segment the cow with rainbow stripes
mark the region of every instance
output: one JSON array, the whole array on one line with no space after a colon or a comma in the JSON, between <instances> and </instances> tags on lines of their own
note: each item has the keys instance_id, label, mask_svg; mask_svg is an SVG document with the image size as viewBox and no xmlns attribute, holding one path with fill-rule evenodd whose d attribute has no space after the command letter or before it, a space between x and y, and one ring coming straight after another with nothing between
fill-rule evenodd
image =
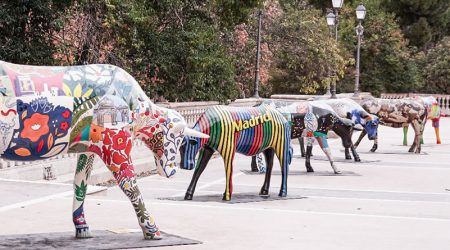
<instances>
[{"instance_id":1,"label":"cow with rainbow stripes","mask_svg":"<svg viewBox=\"0 0 450 250\"><path fill-rule=\"evenodd\" d=\"M223 158L226 174L226 187L223 196L223 200L230 200L232 195L233 190L232 186L233 160L236 152L249 156L263 153L266 158L267 169L264 183L260 191L260 195L268 195L272 168L275 154L280 162L282 177L282 181L279 196L283 197L287 195L287 182L288 168L292 155L291 146L291 127L289 122L282 114L272 107L266 105L262 105L258 107L248 108L217 106L207 109L197 121L193 129L199 132L209 135L209 139L195 138L187 136L184 139L184 143L180 149L182 156L181 168L192 169L194 168L193 160L198 151L199 155L192 179L185 196L185 200L191 200L193 196L198 179L206 167L211 157L216 150ZM182 160L190 159L189 164Z\"/></svg>"}]
</instances>

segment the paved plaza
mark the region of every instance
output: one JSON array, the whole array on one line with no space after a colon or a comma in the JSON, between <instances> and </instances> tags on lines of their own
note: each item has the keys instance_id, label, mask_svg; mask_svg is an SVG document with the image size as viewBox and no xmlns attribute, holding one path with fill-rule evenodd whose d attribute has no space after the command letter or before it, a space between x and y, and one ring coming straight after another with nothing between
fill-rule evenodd
<instances>
[{"instance_id":1,"label":"paved plaza","mask_svg":"<svg viewBox=\"0 0 450 250\"><path fill-rule=\"evenodd\" d=\"M379 146L376 153L368 153L373 143L365 139L358 149L362 162L358 163L346 160L339 140L329 140L338 167L344 172L338 176L332 174L332 170L318 146L314 147L312 164L317 173L306 174L303 158L299 157L299 146L295 143L295 156L291 165L288 186L288 199L278 200L262 200L257 196L264 179L263 175L249 174L250 158L238 154L235 159L233 181L233 202L224 202L220 200L225 187L224 169L221 157L212 159L199 181L193 201L182 201L193 172L182 170L173 178L167 179L157 176L146 177L138 180L148 208L155 217L158 225L165 232L204 242L198 245L167 247L163 249L356 249L450 249L450 118L442 118L441 123L441 136L443 144L437 146L431 124L427 124L421 155L407 153L408 147L402 146L402 129L381 127ZM2 180L0 184L0 235L61 232L73 232L74 228L71 221L72 203L71 185L62 183L8 181ZM108 230L137 229L138 225L134 211L130 203L116 186L87 196L85 208L87 220L92 230ZM276 198L281 181L279 165L275 164L271 186L272 198ZM413 134L411 130L408 141L412 142Z\"/></svg>"}]
</instances>

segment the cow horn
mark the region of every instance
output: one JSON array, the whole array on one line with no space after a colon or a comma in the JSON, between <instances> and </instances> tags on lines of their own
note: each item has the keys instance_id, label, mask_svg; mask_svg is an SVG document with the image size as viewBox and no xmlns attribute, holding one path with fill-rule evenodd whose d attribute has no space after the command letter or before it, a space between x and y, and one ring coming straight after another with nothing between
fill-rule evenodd
<instances>
[{"instance_id":1,"label":"cow horn","mask_svg":"<svg viewBox=\"0 0 450 250\"><path fill-rule=\"evenodd\" d=\"M184 131L184 134L187 136L202 138L208 139L209 137L209 135L203 133L192 129L187 127L186 127Z\"/></svg>"}]
</instances>

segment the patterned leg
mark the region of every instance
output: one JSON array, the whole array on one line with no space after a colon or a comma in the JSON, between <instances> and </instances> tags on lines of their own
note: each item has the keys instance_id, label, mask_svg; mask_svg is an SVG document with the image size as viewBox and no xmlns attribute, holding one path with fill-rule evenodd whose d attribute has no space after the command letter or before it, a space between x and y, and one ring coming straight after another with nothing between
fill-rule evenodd
<instances>
[{"instance_id":1,"label":"patterned leg","mask_svg":"<svg viewBox=\"0 0 450 250\"><path fill-rule=\"evenodd\" d=\"M314 172L314 170L311 165L310 160L312 153L311 155L312 150L312 146L314 142L314 137L307 137L307 145L306 152L305 165L308 173L309 172Z\"/></svg>"},{"instance_id":2,"label":"patterned leg","mask_svg":"<svg viewBox=\"0 0 450 250\"><path fill-rule=\"evenodd\" d=\"M420 143L421 131L421 124L416 120L415 119L412 123L413 128L415 133L415 137L414 142L409 150L409 152L411 152L420 153L421 147Z\"/></svg>"},{"instance_id":3,"label":"patterned leg","mask_svg":"<svg viewBox=\"0 0 450 250\"><path fill-rule=\"evenodd\" d=\"M200 151L199 156L195 170L189 186L186 192L184 199L187 200L192 200L198 180L205 168L208 163L214 152L214 150L205 144L204 146Z\"/></svg>"},{"instance_id":4,"label":"patterned leg","mask_svg":"<svg viewBox=\"0 0 450 250\"><path fill-rule=\"evenodd\" d=\"M287 195L287 182L289 167L289 156L290 144L290 140L289 138L285 138L286 142L285 143L282 147L277 148L276 153L278 160L279 158L279 162L281 169L281 174L282 176L281 185L279 193L279 197L286 197ZM290 131L288 131L288 134L290 134Z\"/></svg>"},{"instance_id":5,"label":"patterned leg","mask_svg":"<svg viewBox=\"0 0 450 250\"><path fill-rule=\"evenodd\" d=\"M142 229L145 239L161 239L161 234L153 218L146 209L143 199L137 184L132 161L130 154L132 147L132 141L130 131L124 128L120 129L121 130L107 128L103 133L103 140L100 145L96 144L90 146L90 150L101 156L103 161L113 174L120 188L129 199L134 207L138 220L139 224Z\"/></svg>"},{"instance_id":6,"label":"patterned leg","mask_svg":"<svg viewBox=\"0 0 450 250\"><path fill-rule=\"evenodd\" d=\"M341 174L341 171L335 166L332 155L331 156L331 151L328 145L326 136L318 136L317 139L320 146L327 157L333 170L335 174Z\"/></svg>"},{"instance_id":7,"label":"patterned leg","mask_svg":"<svg viewBox=\"0 0 450 250\"><path fill-rule=\"evenodd\" d=\"M92 153L83 153L78 155L78 159L74 181L74 187L73 210L73 222L75 226L76 232L76 238L88 238L92 237L90 233L89 226L87 225L84 213L84 202L87 191L87 182L93 167L93 163L95 155Z\"/></svg>"},{"instance_id":8,"label":"patterned leg","mask_svg":"<svg viewBox=\"0 0 450 250\"><path fill-rule=\"evenodd\" d=\"M273 162L275 154L275 153L274 149L270 148L268 148L263 152L264 156L265 156L267 169L266 168L265 180L260 192L260 195L263 196L267 196L269 195L269 191L271 175L273 166Z\"/></svg>"},{"instance_id":9,"label":"patterned leg","mask_svg":"<svg viewBox=\"0 0 450 250\"><path fill-rule=\"evenodd\" d=\"M403 129L403 145L406 146L408 145L407 141L408 127L409 126L404 126Z\"/></svg>"},{"instance_id":10,"label":"patterned leg","mask_svg":"<svg viewBox=\"0 0 450 250\"><path fill-rule=\"evenodd\" d=\"M439 121L440 121L438 117L437 119L433 119L432 122L432 126L434 127L436 136L436 142L437 144L441 144L441 142L439 130Z\"/></svg>"}]
</instances>

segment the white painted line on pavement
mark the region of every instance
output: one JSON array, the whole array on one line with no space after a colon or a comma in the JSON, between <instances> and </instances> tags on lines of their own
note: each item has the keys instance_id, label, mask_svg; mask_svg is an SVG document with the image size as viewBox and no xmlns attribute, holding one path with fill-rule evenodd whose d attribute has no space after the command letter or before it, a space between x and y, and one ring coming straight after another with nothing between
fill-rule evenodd
<instances>
[{"instance_id":1,"label":"white painted line on pavement","mask_svg":"<svg viewBox=\"0 0 450 250\"><path fill-rule=\"evenodd\" d=\"M447 222L450 222L450 218L432 218L424 217L402 216L385 215L363 214L348 213L332 212L324 212L305 210L298 210L271 208L263 208L255 207L241 206L237 204L218 205L196 204L188 204L191 202L179 202L175 201L171 202L161 202L153 200L150 204L164 205L171 206L179 206L205 208L232 210L256 211L263 212L271 212L269 213L277 212L281 213L302 214L322 215L337 216L346 216L365 217L387 219L414 220ZM126 200L97 199L93 198L86 198L89 200L101 202L111 202L126 203L130 203L130 201Z\"/></svg>"},{"instance_id":2,"label":"white painted line on pavement","mask_svg":"<svg viewBox=\"0 0 450 250\"><path fill-rule=\"evenodd\" d=\"M50 200L52 199L61 198L66 196L73 195L74 192L72 191L68 191L64 192L39 198L22 202L17 203L1 207L0 208L0 212L2 212L14 209L20 208L26 206L35 204Z\"/></svg>"},{"instance_id":3,"label":"white painted line on pavement","mask_svg":"<svg viewBox=\"0 0 450 250\"><path fill-rule=\"evenodd\" d=\"M30 181L26 180L12 179L8 179L0 178L0 181L15 182L23 183L38 184L45 184L54 185L67 186L71 186L74 184L53 182L46 181L48 182L42 181Z\"/></svg>"}]
</instances>

